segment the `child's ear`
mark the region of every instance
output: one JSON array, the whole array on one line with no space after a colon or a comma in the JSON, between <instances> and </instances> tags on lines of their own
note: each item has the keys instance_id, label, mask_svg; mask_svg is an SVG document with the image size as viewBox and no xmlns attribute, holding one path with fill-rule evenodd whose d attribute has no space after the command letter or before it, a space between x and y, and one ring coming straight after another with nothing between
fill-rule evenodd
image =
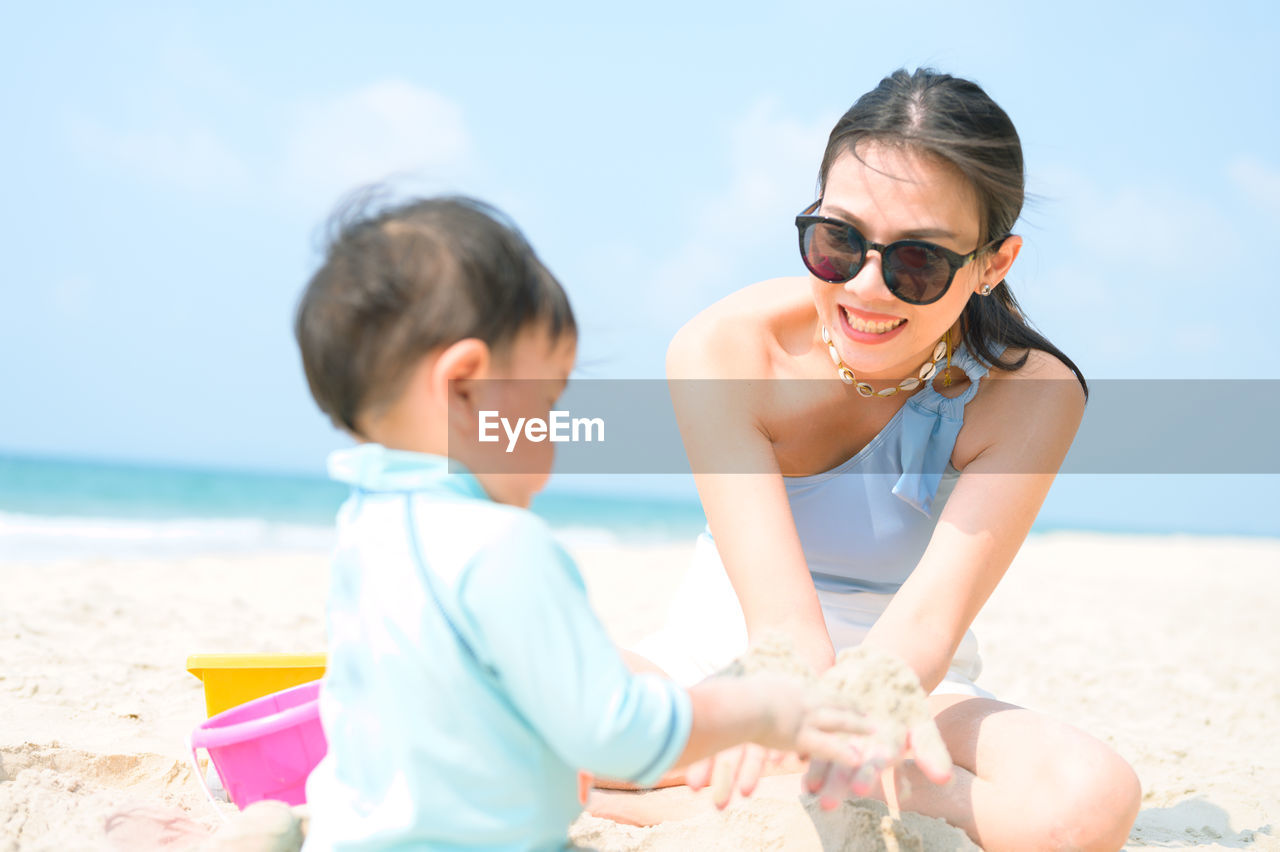
<instances>
[{"instance_id":1,"label":"child's ear","mask_svg":"<svg viewBox=\"0 0 1280 852\"><path fill-rule=\"evenodd\" d=\"M483 341L476 338L466 338L451 345L440 353L431 368L431 383L436 394L447 401L450 422L468 428L474 423L475 416L477 382L490 376L491 354L488 345Z\"/></svg>"}]
</instances>

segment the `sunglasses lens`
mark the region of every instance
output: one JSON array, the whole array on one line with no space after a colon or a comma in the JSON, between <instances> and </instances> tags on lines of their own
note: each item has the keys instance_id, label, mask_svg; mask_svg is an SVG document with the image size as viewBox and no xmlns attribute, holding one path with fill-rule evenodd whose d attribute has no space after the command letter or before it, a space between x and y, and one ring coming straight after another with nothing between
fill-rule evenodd
<instances>
[{"instance_id":1,"label":"sunglasses lens","mask_svg":"<svg viewBox=\"0 0 1280 852\"><path fill-rule=\"evenodd\" d=\"M886 261L886 278L892 291L902 300L914 303L927 303L939 297L946 290L951 274L951 267L942 255L926 246L909 244L894 247Z\"/></svg>"},{"instance_id":2,"label":"sunglasses lens","mask_svg":"<svg viewBox=\"0 0 1280 852\"><path fill-rule=\"evenodd\" d=\"M861 243L848 229L825 223L815 223L807 226L803 231L801 245L804 263L811 273L822 280L834 283L846 281L852 278L861 266L863 254Z\"/></svg>"}]
</instances>

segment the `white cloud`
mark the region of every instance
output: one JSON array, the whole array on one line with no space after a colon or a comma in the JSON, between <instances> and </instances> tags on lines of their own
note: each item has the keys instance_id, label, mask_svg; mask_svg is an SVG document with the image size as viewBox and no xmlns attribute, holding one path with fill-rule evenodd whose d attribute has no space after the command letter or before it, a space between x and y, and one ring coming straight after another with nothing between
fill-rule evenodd
<instances>
[{"instance_id":1,"label":"white cloud","mask_svg":"<svg viewBox=\"0 0 1280 852\"><path fill-rule=\"evenodd\" d=\"M732 130L727 146L731 172L727 186L701 204L685 232L691 237L655 269L651 278L654 295L649 302L665 317L688 318L717 299L734 290L779 273L789 246L793 245L791 220L813 197L818 167L834 117L806 122L781 114L776 99L762 99L754 104Z\"/></svg>"},{"instance_id":2,"label":"white cloud","mask_svg":"<svg viewBox=\"0 0 1280 852\"><path fill-rule=\"evenodd\" d=\"M99 290L94 281L85 276L77 275L55 280L47 293L58 316L85 316L91 314L90 303Z\"/></svg>"},{"instance_id":3,"label":"white cloud","mask_svg":"<svg viewBox=\"0 0 1280 852\"><path fill-rule=\"evenodd\" d=\"M1193 192L1174 181L1105 185L1080 171L1058 170L1031 182L1050 198L1039 211L1028 248L1011 278L1022 302L1046 334L1076 358L1088 374L1101 378L1136 377L1196 378L1259 377L1274 373L1263 352L1267 337L1253 333L1258 316L1272 313L1267 303L1276 304L1267 279L1256 274L1240 205L1221 192ZM1238 184L1243 168L1234 165L1231 176Z\"/></svg>"},{"instance_id":4,"label":"white cloud","mask_svg":"<svg viewBox=\"0 0 1280 852\"><path fill-rule=\"evenodd\" d=\"M106 161L123 170L186 192L223 195L264 195L267 204L288 200L325 211L343 194L367 182L393 180L402 192L417 181L433 192L456 184L468 163L468 135L460 107L442 94L398 80L386 80L300 106L282 117L283 141L273 156L250 158L210 128L189 124L140 130L112 128L94 120L78 118L68 124L73 145L86 157Z\"/></svg>"},{"instance_id":5,"label":"white cloud","mask_svg":"<svg viewBox=\"0 0 1280 852\"><path fill-rule=\"evenodd\" d=\"M1268 211L1280 220L1280 171L1256 157L1240 157L1228 167L1228 174L1235 186L1251 200Z\"/></svg>"},{"instance_id":6,"label":"white cloud","mask_svg":"<svg viewBox=\"0 0 1280 852\"><path fill-rule=\"evenodd\" d=\"M292 124L286 144L282 187L291 197L328 206L343 193L363 184L395 177L411 176L437 182L453 183L467 162L468 136L460 107L436 92L397 80L386 80L303 107Z\"/></svg>"},{"instance_id":7,"label":"white cloud","mask_svg":"<svg viewBox=\"0 0 1280 852\"><path fill-rule=\"evenodd\" d=\"M1154 273L1187 274L1189 256L1210 236L1220 250L1235 246L1230 212L1213 199L1189 194L1168 183L1102 186L1085 174L1060 171L1049 177L1051 205L1060 208L1079 250L1099 261L1124 264L1139 261L1142 268ZM1155 283L1158 276L1150 275L1144 280Z\"/></svg>"},{"instance_id":8,"label":"white cloud","mask_svg":"<svg viewBox=\"0 0 1280 852\"><path fill-rule=\"evenodd\" d=\"M139 174L168 186L189 192L222 194L241 190L247 185L248 169L236 152L209 129L197 126L185 126L136 130L115 130L90 120L79 119L72 122L69 128L74 146L89 157L106 159L135 174Z\"/></svg>"}]
</instances>

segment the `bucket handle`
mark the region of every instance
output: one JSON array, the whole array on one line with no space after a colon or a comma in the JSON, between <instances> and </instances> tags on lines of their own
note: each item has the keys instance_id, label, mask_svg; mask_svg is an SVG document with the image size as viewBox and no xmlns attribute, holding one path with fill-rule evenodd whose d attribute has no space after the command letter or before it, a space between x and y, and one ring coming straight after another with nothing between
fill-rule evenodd
<instances>
[{"instance_id":1,"label":"bucket handle","mask_svg":"<svg viewBox=\"0 0 1280 852\"><path fill-rule=\"evenodd\" d=\"M314 699L272 713L238 722L207 727L208 722L195 729L191 736L197 746L207 749L236 744L250 738L259 737L274 733L307 721L318 716L318 707ZM312 687L312 682L295 688Z\"/></svg>"},{"instance_id":2,"label":"bucket handle","mask_svg":"<svg viewBox=\"0 0 1280 852\"><path fill-rule=\"evenodd\" d=\"M229 821L213 795L206 778L199 765L197 753L197 747L193 742L192 737L189 733L185 739L190 756L192 768L213 809L224 824Z\"/></svg>"}]
</instances>

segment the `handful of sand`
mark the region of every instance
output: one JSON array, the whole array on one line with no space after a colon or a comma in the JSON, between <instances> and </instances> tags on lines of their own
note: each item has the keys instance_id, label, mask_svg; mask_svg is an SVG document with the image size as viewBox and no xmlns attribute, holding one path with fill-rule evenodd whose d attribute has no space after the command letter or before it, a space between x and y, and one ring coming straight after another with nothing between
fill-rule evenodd
<instances>
[{"instance_id":1,"label":"handful of sand","mask_svg":"<svg viewBox=\"0 0 1280 852\"><path fill-rule=\"evenodd\" d=\"M811 683L816 682L817 678L808 663L796 652L794 644L787 634L777 631L770 631L757 643L715 675L719 677L742 677L754 674L765 673L782 674L800 678Z\"/></svg>"},{"instance_id":2,"label":"handful of sand","mask_svg":"<svg viewBox=\"0 0 1280 852\"><path fill-rule=\"evenodd\" d=\"M935 726L927 724L931 719L925 694L914 671L900 658L884 650L864 645L845 649L838 654L835 665L818 677L796 651L790 636L776 631L769 633L719 674L723 676L745 676L758 673L786 674L811 682L824 703L855 711L866 719L874 729L867 737L872 746L879 746L893 754L900 753L913 730L912 749L922 759L934 765L950 764L949 754Z\"/></svg>"},{"instance_id":3,"label":"handful of sand","mask_svg":"<svg viewBox=\"0 0 1280 852\"><path fill-rule=\"evenodd\" d=\"M915 673L903 660L882 649L862 645L840 651L834 666L819 679L817 689L824 698L841 706L852 708L865 717L875 728L869 739L896 754L902 750L910 733L912 737L911 747L916 756L934 766L950 765L950 756L936 726L932 724L926 696Z\"/></svg>"}]
</instances>

